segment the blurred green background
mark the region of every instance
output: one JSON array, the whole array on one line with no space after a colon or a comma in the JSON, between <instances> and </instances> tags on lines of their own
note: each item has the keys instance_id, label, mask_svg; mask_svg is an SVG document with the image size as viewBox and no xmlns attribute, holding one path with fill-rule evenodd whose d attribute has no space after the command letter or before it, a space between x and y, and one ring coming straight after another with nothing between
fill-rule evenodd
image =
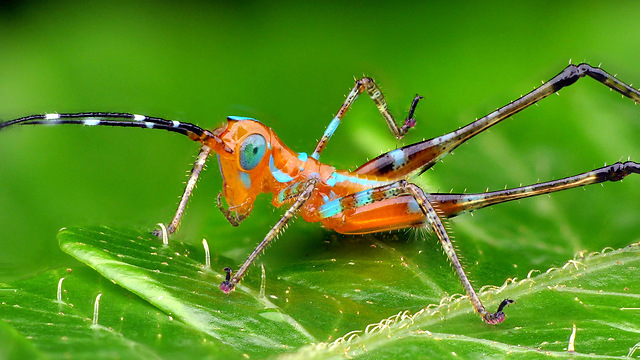
<instances>
[{"instance_id":1,"label":"blurred green background","mask_svg":"<svg viewBox=\"0 0 640 360\"><path fill-rule=\"evenodd\" d=\"M227 115L252 116L274 128L284 142L297 151L310 152L353 84L353 77L373 76L383 88L392 112L402 119L415 93L425 96L417 111L418 126L397 144L369 99L359 99L330 143L322 159L338 167L353 168L382 151L453 130L526 93L564 68L570 61L597 64L627 82L640 84L640 3L635 1L529 2L337 2L281 4L270 2L39 1L6 3L0 9L0 119L5 120L36 113L95 111L131 112L191 122L210 129L222 124ZM0 281L20 278L48 268L74 263L57 248L56 233L63 226L99 224L149 229L171 217L199 146L176 134L136 129L68 127L20 127L0 132ZM583 80L475 139L423 176L428 191L481 191L569 176L629 157L640 162L640 108L592 80ZM623 246L640 238L640 176L622 182L498 206L453 220L453 228L466 265L478 283L502 283L506 277L526 275L530 268L545 269L563 262L579 250ZM214 206L221 183L213 158L190 204L177 238L197 244L206 236L214 250L241 261L284 210L272 210L266 195L257 204L252 217L234 230ZM269 251L266 261L285 261L292 254L307 252L332 233L299 221ZM498 262L486 263L481 260L488 251L497 255ZM398 232L399 238L415 238L415 233Z\"/></svg>"}]
</instances>

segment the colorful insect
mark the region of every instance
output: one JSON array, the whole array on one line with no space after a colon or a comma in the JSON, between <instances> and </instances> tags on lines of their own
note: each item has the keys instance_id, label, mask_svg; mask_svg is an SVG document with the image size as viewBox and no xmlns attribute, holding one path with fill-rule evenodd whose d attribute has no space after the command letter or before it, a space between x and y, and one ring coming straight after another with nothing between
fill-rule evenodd
<instances>
[{"instance_id":1,"label":"colorful insect","mask_svg":"<svg viewBox=\"0 0 640 360\"><path fill-rule=\"evenodd\" d=\"M542 86L489 114L453 132L403 147L383 154L352 171L340 170L320 162L320 156L348 109L361 93L366 92L374 102L393 134L399 139L416 124L413 115L421 96L416 96L411 104L409 114L401 127L397 125L378 86L369 78L359 79L311 154L295 152L282 143L272 129L251 118L230 116L225 125L212 131L205 130L193 124L134 114L93 112L83 113L33 115L1 123L0 129L15 125L74 124L92 126L134 127L165 130L180 133L202 144L176 212L166 231L170 234L177 230L188 201L207 159L212 151L216 154L223 179L223 190L218 196L218 207L232 225L236 226L249 215L258 193L271 193L273 206L289 205L285 213L235 273L225 267L226 278L219 286L226 294L233 290L259 255L296 213L309 222L320 222L324 227L346 234L361 234L413 227L429 227L433 229L453 266L473 307L487 324L499 324L505 319L503 308L514 301L505 298L494 314L486 310L466 276L441 220L495 204L571 188L609 181L617 181L632 173L640 173L640 164L630 161L614 164L563 179L499 191L474 194L455 194L427 193L408 180L421 174L465 141L586 75L594 79L638 103L640 99L640 92L598 68L586 64L570 65ZM221 197L226 198L227 208L223 205Z\"/></svg>"}]
</instances>

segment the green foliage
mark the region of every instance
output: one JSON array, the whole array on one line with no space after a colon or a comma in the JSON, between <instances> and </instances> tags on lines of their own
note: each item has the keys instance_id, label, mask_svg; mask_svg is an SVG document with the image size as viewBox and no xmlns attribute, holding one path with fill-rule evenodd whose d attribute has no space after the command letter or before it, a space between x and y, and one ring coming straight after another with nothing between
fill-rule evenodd
<instances>
[{"instance_id":1,"label":"green foliage","mask_svg":"<svg viewBox=\"0 0 640 360\"><path fill-rule=\"evenodd\" d=\"M403 357L461 358L533 358L558 357L565 358L639 356L630 349L638 343L640 280L635 274L640 264L640 244L634 244L621 249L579 255L562 266L518 280L510 280L500 287L484 287L481 299L492 308L504 297L518 300L506 310L509 318L501 325L493 327L482 324L464 297L455 296L439 301L442 279L434 269L417 266L421 253L407 254L392 246L375 240L366 248L362 242L345 245L329 256L313 256L302 261L294 259L275 274L269 269L259 270L230 295L223 294L215 285L222 280L222 275L214 270L229 264L229 259L213 255L210 269L205 266L204 250L179 243L163 246L160 241L143 232L96 227L63 230L59 235L61 248L99 273L82 266L50 271L29 279L3 285L0 330L5 340L1 350L7 357L142 358L219 358L238 357L261 358L282 354L291 359L332 358L344 355L353 358ZM93 305L98 294L100 298L97 324L93 324ZM60 300L56 299L56 286L63 277ZM567 352L571 341L576 352ZM575 326L574 341L569 339Z\"/></svg>"},{"instance_id":2,"label":"green foliage","mask_svg":"<svg viewBox=\"0 0 640 360\"><path fill-rule=\"evenodd\" d=\"M77 127L23 127L0 132L0 283L0 358L72 357L87 358L236 358L245 353L254 358L283 355L301 356L413 357L417 354L445 358L472 354L499 357L579 356L564 354L575 323L577 353L624 357L640 340L638 310L618 310L638 296L637 275L619 270L632 263L632 250L581 260L577 270L573 266L506 287L500 294L485 292L482 298L492 310L506 296L519 301L507 309L507 321L498 327L486 327L473 315L466 299L457 300L433 315L425 311L407 326L407 320L393 321L381 331L365 334L367 326L408 310L414 313L462 290L435 240L415 231L346 238L297 220L259 260L265 267L265 296L261 296L262 268L253 267L239 289L227 297L217 289L223 266L236 268L281 215L261 196L251 215L239 228L231 228L214 207L221 180L213 158L191 201L180 230L168 251L147 236L148 228L171 217L197 145L178 135L144 130ZM598 65L637 86L640 79L639 2L584 0L578 5L568 2L421 2L401 4L385 1L317 3L149 1L63 1L13 2L0 8L0 119L5 120L36 113L87 111L124 111L185 121L213 129L229 115L253 116L269 126L294 150L310 152L358 75L372 76L382 87L393 114L402 117L415 93L425 96L415 113L419 124L401 141L394 141L370 100L359 98L330 142L321 160L339 168L353 168L383 151L454 130L514 99L560 71L572 59ZM588 78L475 138L420 177L426 191L482 192L574 175L622 159L640 160L639 107ZM620 183L579 189L494 207L450 221L462 261L475 287L501 284L509 278L525 279L530 270L560 267L581 250L619 249L640 239L640 176L631 176ZM71 228L59 234L64 247L106 275L96 273L59 250L54 235L63 226ZM200 246L177 244L178 240L197 245L206 236L213 254L212 270L202 269L204 255ZM92 327L93 302L102 293L99 327ZM307 347L306 343L330 343L353 331L359 331L350 342ZM55 303L57 282L63 276L64 304ZM87 224L117 225L127 230L83 227ZM615 258L621 261L605 268L589 265ZM147 282L131 283L151 270ZM579 287L604 293L575 292Z\"/></svg>"}]
</instances>

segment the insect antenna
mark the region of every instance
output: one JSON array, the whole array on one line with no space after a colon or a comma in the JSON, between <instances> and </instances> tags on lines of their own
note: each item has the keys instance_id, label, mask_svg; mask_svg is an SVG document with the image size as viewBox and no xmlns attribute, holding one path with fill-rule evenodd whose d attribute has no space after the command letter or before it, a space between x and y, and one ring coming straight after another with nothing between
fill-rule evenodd
<instances>
[{"instance_id":1,"label":"insect antenna","mask_svg":"<svg viewBox=\"0 0 640 360\"><path fill-rule=\"evenodd\" d=\"M7 127L17 125L53 125L70 124L90 126L136 127L140 128L159 129L179 133L187 136L195 141L201 141L206 138L213 137L212 133L193 124L142 115L127 113L99 112L82 112L84 113L40 114L32 115L4 122L0 122L0 130Z\"/></svg>"}]
</instances>

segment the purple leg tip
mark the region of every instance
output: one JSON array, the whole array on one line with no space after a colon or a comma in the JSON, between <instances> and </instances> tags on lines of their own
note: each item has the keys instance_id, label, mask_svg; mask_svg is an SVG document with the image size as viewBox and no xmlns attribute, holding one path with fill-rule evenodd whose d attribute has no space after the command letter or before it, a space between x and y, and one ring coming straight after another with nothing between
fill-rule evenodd
<instances>
[{"instance_id":1,"label":"purple leg tip","mask_svg":"<svg viewBox=\"0 0 640 360\"><path fill-rule=\"evenodd\" d=\"M226 267L222 270L226 272L226 277L225 281L222 282L219 287L224 293L228 294L234 289L234 285L231 281L232 272L231 268L227 267Z\"/></svg>"},{"instance_id":2,"label":"purple leg tip","mask_svg":"<svg viewBox=\"0 0 640 360\"><path fill-rule=\"evenodd\" d=\"M510 299L506 299L502 301L502 302L499 306L496 313L490 313L486 314L483 318L486 323L490 325L496 325L501 323L505 320L506 316L503 311L504 307L516 301Z\"/></svg>"},{"instance_id":3,"label":"purple leg tip","mask_svg":"<svg viewBox=\"0 0 640 360\"><path fill-rule=\"evenodd\" d=\"M490 314L488 316L484 317L485 322L490 325L495 325L499 324L503 322L505 318L505 314L501 312L502 313Z\"/></svg>"},{"instance_id":4,"label":"purple leg tip","mask_svg":"<svg viewBox=\"0 0 640 360\"><path fill-rule=\"evenodd\" d=\"M227 294L229 294L234 288L234 287L230 282L224 281L219 286L222 291Z\"/></svg>"}]
</instances>

